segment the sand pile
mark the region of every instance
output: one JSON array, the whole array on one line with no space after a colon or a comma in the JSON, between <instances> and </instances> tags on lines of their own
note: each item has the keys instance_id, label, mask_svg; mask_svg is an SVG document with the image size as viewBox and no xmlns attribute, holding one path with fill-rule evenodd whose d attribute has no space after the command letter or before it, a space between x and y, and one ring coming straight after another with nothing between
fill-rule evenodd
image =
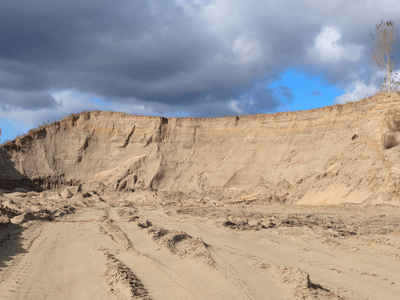
<instances>
[{"instance_id":1,"label":"sand pile","mask_svg":"<svg viewBox=\"0 0 400 300\"><path fill-rule=\"evenodd\" d=\"M207 248L208 247L201 238L194 238L183 231L179 231L173 230L171 231L164 228L153 225L151 221L139 218L136 222L137 226L143 229L147 229L147 232L158 245L168 250L172 253L182 258L190 257L202 262L204 264L210 266L214 266L214 262L210 253Z\"/></svg>"},{"instance_id":2,"label":"sand pile","mask_svg":"<svg viewBox=\"0 0 400 300\"><path fill-rule=\"evenodd\" d=\"M107 252L105 252L108 261L106 265L107 269L104 274L107 282L110 286L110 292L117 295L119 297L129 299L139 299L148 300L152 299L148 295L148 293L141 282L133 273L130 269L112 255Z\"/></svg>"},{"instance_id":3,"label":"sand pile","mask_svg":"<svg viewBox=\"0 0 400 300\"><path fill-rule=\"evenodd\" d=\"M287 287L286 292L291 293L295 298L300 299L325 299L350 300L349 298L340 296L326 288L318 284L311 282L309 274L297 268L293 268L285 266L277 266L271 265L267 263L262 263L260 268L266 269L283 284Z\"/></svg>"}]
</instances>

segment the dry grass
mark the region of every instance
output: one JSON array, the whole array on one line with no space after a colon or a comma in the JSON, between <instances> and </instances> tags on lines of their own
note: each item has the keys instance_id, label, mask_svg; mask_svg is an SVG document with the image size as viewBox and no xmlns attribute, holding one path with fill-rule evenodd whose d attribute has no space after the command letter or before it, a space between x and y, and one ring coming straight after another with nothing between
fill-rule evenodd
<instances>
[{"instance_id":1,"label":"dry grass","mask_svg":"<svg viewBox=\"0 0 400 300\"><path fill-rule=\"evenodd\" d=\"M382 120L390 132L400 131L400 111L397 109L392 109L394 110L387 111L383 116Z\"/></svg>"},{"instance_id":2,"label":"dry grass","mask_svg":"<svg viewBox=\"0 0 400 300\"><path fill-rule=\"evenodd\" d=\"M392 148L398 144L397 142L395 133L399 131L400 131L400 110L398 109L393 109L385 112L384 114L380 115L380 126L382 131L381 132L381 143L384 149L388 149Z\"/></svg>"},{"instance_id":3,"label":"dry grass","mask_svg":"<svg viewBox=\"0 0 400 300\"><path fill-rule=\"evenodd\" d=\"M3 143L1 147L6 150L16 150L20 149L24 147L28 144L35 141L39 138L46 136L46 128L54 124L59 125L66 123L73 126L77 120L81 117L86 120L90 118L90 112L85 110L77 114L73 113L57 121L56 119L44 121L42 124L35 128L30 129L27 134L23 135L19 135L13 140L8 140Z\"/></svg>"}]
</instances>

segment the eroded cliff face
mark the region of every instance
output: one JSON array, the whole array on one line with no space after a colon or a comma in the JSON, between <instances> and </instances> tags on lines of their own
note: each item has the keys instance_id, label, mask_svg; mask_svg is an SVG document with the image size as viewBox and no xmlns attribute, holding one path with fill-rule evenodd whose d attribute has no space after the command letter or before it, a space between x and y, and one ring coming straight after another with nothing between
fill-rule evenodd
<instances>
[{"instance_id":1,"label":"eroded cliff face","mask_svg":"<svg viewBox=\"0 0 400 300\"><path fill-rule=\"evenodd\" d=\"M67 185L98 184L109 188L131 192L148 189L159 191L178 192L199 197L212 193L228 198L242 198L291 204L335 204L348 202L359 203L384 203L399 204L400 169L399 146L383 149L380 138L386 129L383 121L385 113L394 109L400 109L400 98L398 94L380 93L373 97L356 102L307 111L208 119L147 117L127 115L122 113L93 111L48 125L35 133L17 139L2 148L8 158L2 157L2 166L11 162L15 171L1 169L4 178L24 177L44 188L57 188Z\"/></svg>"}]
</instances>

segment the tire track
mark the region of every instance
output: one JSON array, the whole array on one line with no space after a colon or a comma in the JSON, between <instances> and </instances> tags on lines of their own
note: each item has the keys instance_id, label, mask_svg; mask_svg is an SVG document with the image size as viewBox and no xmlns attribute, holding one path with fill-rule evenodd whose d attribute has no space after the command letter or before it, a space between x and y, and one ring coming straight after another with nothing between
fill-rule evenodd
<instances>
[{"instance_id":1,"label":"tire track","mask_svg":"<svg viewBox=\"0 0 400 300\"><path fill-rule=\"evenodd\" d=\"M40 277L46 266L46 260L48 252L56 245L59 234L59 227L53 223L49 223L45 231L41 230L41 233L31 242L31 246L28 253L21 257L20 261L14 261L15 269L11 271L8 277L0 283L0 298L6 300L12 299L25 300L32 299L34 298L35 290L34 285L36 280Z\"/></svg>"},{"instance_id":2,"label":"tire track","mask_svg":"<svg viewBox=\"0 0 400 300\"><path fill-rule=\"evenodd\" d=\"M134 254L138 254L134 249L131 241L127 236L116 223L113 219L108 218L104 221L103 221L99 228L100 230L103 234L107 234L112 240L118 244L118 245L123 247L123 250L130 252Z\"/></svg>"}]
</instances>

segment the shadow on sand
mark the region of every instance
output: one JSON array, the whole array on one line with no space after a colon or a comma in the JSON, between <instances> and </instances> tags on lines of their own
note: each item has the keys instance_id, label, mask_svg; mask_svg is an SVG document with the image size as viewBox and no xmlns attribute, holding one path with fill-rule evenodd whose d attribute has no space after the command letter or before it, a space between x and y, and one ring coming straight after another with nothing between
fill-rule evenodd
<instances>
[{"instance_id":1,"label":"shadow on sand","mask_svg":"<svg viewBox=\"0 0 400 300\"><path fill-rule=\"evenodd\" d=\"M24 227L18 224L8 223L0 223L0 270L6 266L6 262L10 261L18 254L25 253L29 252L23 248L22 241L22 234Z\"/></svg>"},{"instance_id":2,"label":"shadow on sand","mask_svg":"<svg viewBox=\"0 0 400 300\"><path fill-rule=\"evenodd\" d=\"M42 188L37 185L31 180L26 176L21 173L15 168L15 164L11 160L11 155L6 151L0 147L0 188L10 191L12 191L16 188L23 188L31 191L35 191L39 192L43 190Z\"/></svg>"}]
</instances>

